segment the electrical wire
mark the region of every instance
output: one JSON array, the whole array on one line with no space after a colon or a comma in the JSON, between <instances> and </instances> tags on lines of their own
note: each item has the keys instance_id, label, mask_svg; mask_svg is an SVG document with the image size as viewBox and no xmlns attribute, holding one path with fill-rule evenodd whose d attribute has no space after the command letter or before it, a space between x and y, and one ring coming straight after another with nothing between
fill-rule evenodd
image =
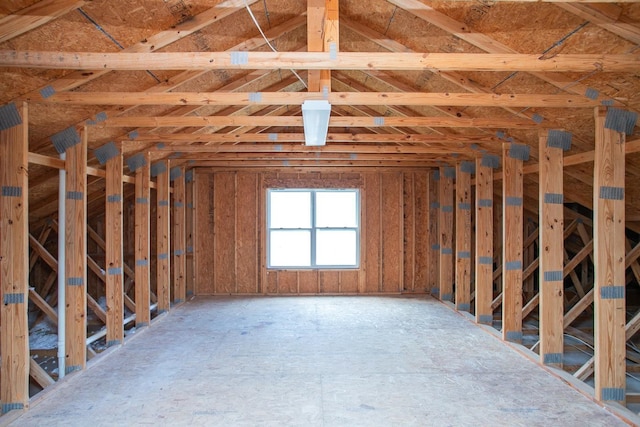
<instances>
[{"instance_id":1,"label":"electrical wire","mask_svg":"<svg viewBox=\"0 0 640 427\"><path fill-rule=\"evenodd\" d=\"M244 0L245 7L253 21L266 43L270 48L273 52L277 52L276 48L273 46L264 33L262 29L250 8L246 0ZM295 70L291 69L289 70L298 78L305 88L308 88L307 84L304 81Z\"/></svg>"}]
</instances>

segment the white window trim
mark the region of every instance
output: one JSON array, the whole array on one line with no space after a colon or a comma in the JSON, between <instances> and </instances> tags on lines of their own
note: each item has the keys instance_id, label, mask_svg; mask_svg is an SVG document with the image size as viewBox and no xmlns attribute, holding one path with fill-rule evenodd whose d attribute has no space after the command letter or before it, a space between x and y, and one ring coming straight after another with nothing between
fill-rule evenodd
<instances>
[{"instance_id":1,"label":"white window trim","mask_svg":"<svg viewBox=\"0 0 640 427\"><path fill-rule=\"evenodd\" d=\"M266 217L266 247L267 269L274 270L350 270L359 269L360 265L360 256L361 242L360 238L361 216L360 189L354 188L268 188L266 198L267 202ZM311 222L311 228L271 228L270 214L271 216L270 197L270 192L307 192L311 193L311 204L310 208ZM309 266L272 266L270 260L271 256L270 237L272 230L310 230L311 262ZM316 199L315 194L321 192L352 192L356 194L356 227L315 227L315 207ZM352 265L318 265L315 263L316 257L316 230L354 230L356 233L356 262Z\"/></svg>"}]
</instances>

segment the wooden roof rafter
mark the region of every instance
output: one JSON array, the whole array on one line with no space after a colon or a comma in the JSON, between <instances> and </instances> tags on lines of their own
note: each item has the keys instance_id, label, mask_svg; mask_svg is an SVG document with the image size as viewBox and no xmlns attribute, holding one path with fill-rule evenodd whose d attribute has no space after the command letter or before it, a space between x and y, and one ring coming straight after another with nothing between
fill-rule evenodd
<instances>
[{"instance_id":1,"label":"wooden roof rafter","mask_svg":"<svg viewBox=\"0 0 640 427\"><path fill-rule=\"evenodd\" d=\"M486 52L494 54L506 53L517 54L517 51L482 33L474 32L468 28L466 24L459 22L427 5L416 0L385 0L423 20L481 49ZM531 73L546 82L555 86L562 91L582 95L586 93L588 88L580 82L559 73L550 73L538 71ZM598 94L596 98L600 102L609 100L604 95Z\"/></svg>"},{"instance_id":2,"label":"wooden roof rafter","mask_svg":"<svg viewBox=\"0 0 640 427\"><path fill-rule=\"evenodd\" d=\"M196 32L244 8L244 0L226 0L187 20L169 29L161 31L156 34L126 48L117 54L123 53L131 55L153 52L163 48ZM24 95L19 99L40 97L42 89L58 91L72 90L101 77L111 72L100 67L96 69L77 67L75 71ZM253 4L259 0L245 0L249 4Z\"/></svg>"},{"instance_id":3,"label":"wooden roof rafter","mask_svg":"<svg viewBox=\"0 0 640 427\"><path fill-rule=\"evenodd\" d=\"M34 29L46 24L51 21L83 6L88 2L85 0L42 0L13 14L0 18L0 43L5 42Z\"/></svg>"}]
</instances>

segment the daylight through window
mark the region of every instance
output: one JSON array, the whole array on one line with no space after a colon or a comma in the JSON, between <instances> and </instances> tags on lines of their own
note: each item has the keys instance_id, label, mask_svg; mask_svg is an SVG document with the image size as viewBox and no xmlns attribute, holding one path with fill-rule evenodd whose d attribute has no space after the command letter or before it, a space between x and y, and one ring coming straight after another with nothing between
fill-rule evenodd
<instances>
[{"instance_id":1,"label":"daylight through window","mask_svg":"<svg viewBox=\"0 0 640 427\"><path fill-rule=\"evenodd\" d=\"M334 189L295 189L277 190L268 190L268 219L268 266L272 268L356 268L359 262L359 191L355 189L340 190Z\"/></svg>"}]
</instances>

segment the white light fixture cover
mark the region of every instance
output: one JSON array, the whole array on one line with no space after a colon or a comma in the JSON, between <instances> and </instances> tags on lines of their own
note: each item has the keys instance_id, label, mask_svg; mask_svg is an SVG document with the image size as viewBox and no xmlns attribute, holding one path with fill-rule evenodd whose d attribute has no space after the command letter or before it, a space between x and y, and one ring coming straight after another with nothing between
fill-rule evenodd
<instances>
[{"instance_id":1,"label":"white light fixture cover","mask_svg":"<svg viewBox=\"0 0 640 427\"><path fill-rule=\"evenodd\" d=\"M305 145L310 146L322 146L326 144L331 107L330 103L326 100L305 100L302 105L302 110L305 139Z\"/></svg>"}]
</instances>

